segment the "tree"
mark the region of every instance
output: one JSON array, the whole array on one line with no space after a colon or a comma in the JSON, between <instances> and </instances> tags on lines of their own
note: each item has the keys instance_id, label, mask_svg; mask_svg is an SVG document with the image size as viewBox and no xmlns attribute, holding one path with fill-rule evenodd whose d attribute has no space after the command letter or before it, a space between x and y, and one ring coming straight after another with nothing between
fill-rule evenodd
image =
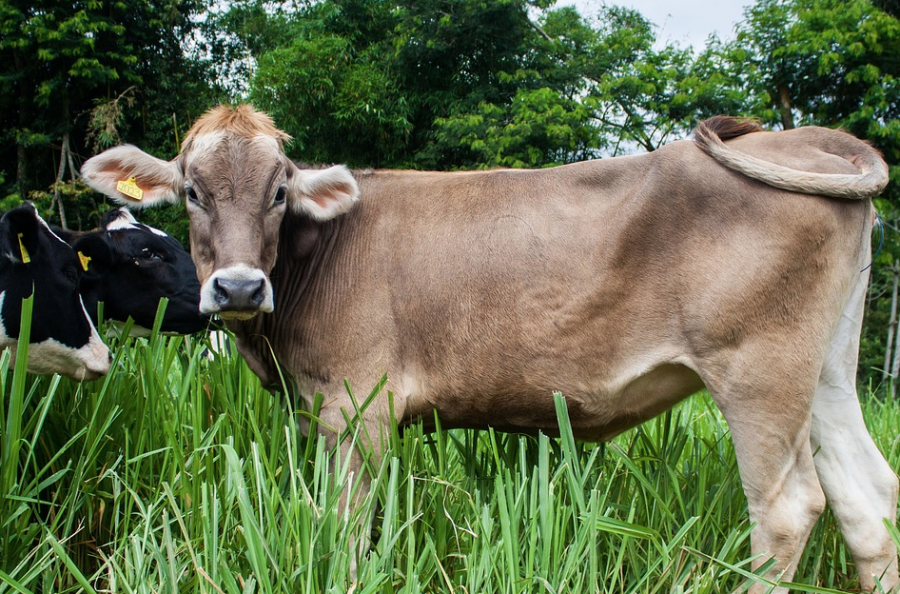
<instances>
[{"instance_id":1,"label":"tree","mask_svg":"<svg viewBox=\"0 0 900 594\"><path fill-rule=\"evenodd\" d=\"M476 19L474 15L465 12L456 24L453 18L445 19L444 32L427 29L410 36L405 58L418 53L412 72L458 71L460 75L442 85L435 80L431 90L424 87L425 76L419 80L418 96L424 97L425 106L442 106L439 112L433 107L423 116L430 119L431 133L416 154L416 161L430 167L474 168L481 167L538 167L599 157L604 141L583 102L585 79L581 70L587 63L586 51L595 34L572 7L540 12L534 21L523 3L505 3L490 14L491 28L481 27L485 38L482 42L469 41L463 52L452 56L446 48L458 48L462 45L449 42L466 29L466 19ZM436 49L428 48L428 41L434 34L445 40ZM467 60L467 52L476 52L479 60ZM502 30L504 35L495 34L495 29Z\"/></svg>"},{"instance_id":2,"label":"tree","mask_svg":"<svg viewBox=\"0 0 900 594\"><path fill-rule=\"evenodd\" d=\"M734 86L734 72L713 54L708 52L696 57L691 49L670 45L654 50L656 40L652 24L636 11L616 6L607 6L600 10L596 39L589 51L585 75L589 81L587 102L593 109L593 117L611 140L614 155L620 153L622 145L650 151L671 140L684 137L703 118L722 113L740 113L745 103L745 94Z\"/></svg>"},{"instance_id":3,"label":"tree","mask_svg":"<svg viewBox=\"0 0 900 594\"><path fill-rule=\"evenodd\" d=\"M747 21L731 48L733 60L747 65L747 85L760 99L757 116L786 128L799 124L842 126L857 135L873 141L894 164L900 156L900 85L896 80L900 72L900 20L875 7L869 0L761 0L746 11Z\"/></svg>"},{"instance_id":4,"label":"tree","mask_svg":"<svg viewBox=\"0 0 900 594\"><path fill-rule=\"evenodd\" d=\"M686 133L702 115L731 111L744 95L721 90L729 76L711 56L695 62L692 52L669 46L657 52L652 26L634 10L606 6L593 27L573 7L549 8L550 2L462 0L420 0L389 4L373 0L331 0L299 5L294 13L258 0L251 0L234 7L228 21L240 25L234 29L258 62L249 97L260 107L270 112L295 140L292 150L299 159L367 166L443 169L500 166L547 166L640 148L652 150L674 135ZM277 40L268 33L271 29L282 32Z\"/></svg>"},{"instance_id":5,"label":"tree","mask_svg":"<svg viewBox=\"0 0 900 594\"><path fill-rule=\"evenodd\" d=\"M187 55L183 45L196 26L193 18L206 8L207 0L176 0L129 2L82 0L66 2L59 0L6 0L0 3L0 111L2 137L0 163L15 163L15 169L0 175L8 181L0 190L7 208L27 197L38 197L43 207L43 196L76 194L84 197L83 190L73 186L66 191L32 194L62 182L67 169L70 186L80 159L90 154L89 115L98 104L114 100L128 90L134 101L116 124L121 137L154 150L171 153L176 147L172 115L179 114L187 123L204 108L216 92L206 76L207 66L201 59ZM80 226L81 209L72 204L75 225Z\"/></svg>"},{"instance_id":6,"label":"tree","mask_svg":"<svg viewBox=\"0 0 900 594\"><path fill-rule=\"evenodd\" d=\"M512 97L493 102L484 101L475 109L468 106L455 106L450 116L436 120L436 139L446 145L466 146L471 154L463 162L464 166L541 166L641 150L652 151L671 139L684 137L700 119L721 113L740 113L745 110L746 93L734 84L740 77L727 61L711 51L695 57L691 50L669 45L656 50L653 26L635 10L605 5L599 12L595 28L570 6L544 12L532 40L534 56L528 67L504 76L520 85Z\"/></svg>"},{"instance_id":7,"label":"tree","mask_svg":"<svg viewBox=\"0 0 900 594\"><path fill-rule=\"evenodd\" d=\"M90 12L77 3L65 5L51 1L7 2L0 4L0 55L4 58L0 77L6 134L4 140L16 147L16 188L20 196L26 195L34 176L29 167L29 152L34 147L45 147L69 132L73 103L77 103L82 89L97 87L118 79L136 59L126 53L112 52L102 60L98 57L97 46L110 37L122 39L125 28L111 18Z\"/></svg>"},{"instance_id":8,"label":"tree","mask_svg":"<svg viewBox=\"0 0 900 594\"><path fill-rule=\"evenodd\" d=\"M551 88L519 89L511 101L501 105L484 102L468 113L456 114L447 118L436 118L432 149L437 153L454 155L454 163L465 168L511 167L516 168L555 165L589 159L597 154L599 139L596 128L591 125L587 108L577 101L562 97Z\"/></svg>"},{"instance_id":9,"label":"tree","mask_svg":"<svg viewBox=\"0 0 900 594\"><path fill-rule=\"evenodd\" d=\"M251 100L274 115L281 125L295 138L294 151L304 159L340 161L359 166L364 165L442 168L456 164L443 161L444 153L432 151L434 121L464 107L475 108L483 101L511 100L518 85L501 74L515 71L530 60L532 35L536 35L526 9L530 5L522 0L487 2L479 0L428 0L390 4L372 0L328 0L299 7L295 14L244 7L240 10L273 23L275 27L290 29L289 42L273 47L248 34L247 48L264 48L256 57L259 65L251 87ZM261 27L243 27L238 35Z\"/></svg>"},{"instance_id":10,"label":"tree","mask_svg":"<svg viewBox=\"0 0 900 594\"><path fill-rule=\"evenodd\" d=\"M250 98L259 107L269 112L294 139L290 149L301 159L316 162L340 161L355 166L394 165L402 161L411 126L404 90L399 86L387 55L391 50L392 14L385 3L374 1L340 3L322 2L310 6L296 15L269 15L269 19L291 30L287 44L269 49L257 56L257 70L251 85Z\"/></svg>"}]
</instances>

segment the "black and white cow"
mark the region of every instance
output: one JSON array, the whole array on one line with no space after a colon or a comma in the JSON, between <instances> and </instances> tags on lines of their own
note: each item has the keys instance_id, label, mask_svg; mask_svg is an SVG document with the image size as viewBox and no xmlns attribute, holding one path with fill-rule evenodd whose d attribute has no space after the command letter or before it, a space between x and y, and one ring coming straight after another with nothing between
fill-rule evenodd
<instances>
[{"instance_id":1,"label":"black and white cow","mask_svg":"<svg viewBox=\"0 0 900 594\"><path fill-rule=\"evenodd\" d=\"M161 332L180 334L190 334L206 329L210 319L199 312L200 286L191 256L176 239L155 228L139 223L126 208L116 208L105 215L98 230L87 232L57 231L73 248L83 264L81 292L87 311L96 325L98 321L98 302L104 302L103 313L104 319L125 323L130 316L135 323L131 334L142 334L153 325L160 299L164 297L169 299L161 325Z\"/></svg>"},{"instance_id":2,"label":"black and white cow","mask_svg":"<svg viewBox=\"0 0 900 594\"><path fill-rule=\"evenodd\" d=\"M28 357L28 372L42 374L58 373L77 380L92 380L109 372L110 355L88 315L79 292L79 273L81 265L75 251L42 220L33 206L25 204L8 212L0 220L0 349L13 347L13 357L18 343L23 299L34 294Z\"/></svg>"}]
</instances>

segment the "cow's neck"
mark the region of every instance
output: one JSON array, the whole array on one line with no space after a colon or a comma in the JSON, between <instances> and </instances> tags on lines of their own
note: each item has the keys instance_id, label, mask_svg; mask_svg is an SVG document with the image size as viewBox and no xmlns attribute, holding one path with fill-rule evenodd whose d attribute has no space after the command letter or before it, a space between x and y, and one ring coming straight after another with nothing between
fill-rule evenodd
<instances>
[{"instance_id":1,"label":"cow's neck","mask_svg":"<svg viewBox=\"0 0 900 594\"><path fill-rule=\"evenodd\" d=\"M287 214L281 226L277 261L270 275L274 291L275 311L270 314L260 314L250 320L227 322L228 328L234 332L239 352L245 359L253 372L259 376L263 385L270 389L282 389L282 379L273 356L281 362L281 373L286 374L285 368L290 367L285 358L291 356L290 348L303 338L297 335L302 325L303 307L306 296L314 285L321 270L326 267L342 225L342 218L325 223L314 222L306 218ZM284 374L284 384L290 389L292 380Z\"/></svg>"}]
</instances>

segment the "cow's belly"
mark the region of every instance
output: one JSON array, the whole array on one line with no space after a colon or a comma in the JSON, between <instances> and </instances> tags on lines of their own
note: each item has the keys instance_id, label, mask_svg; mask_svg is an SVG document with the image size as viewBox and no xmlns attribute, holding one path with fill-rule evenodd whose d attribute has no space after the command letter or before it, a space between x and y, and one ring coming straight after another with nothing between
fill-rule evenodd
<instances>
[{"instance_id":1,"label":"cow's belly","mask_svg":"<svg viewBox=\"0 0 900 594\"><path fill-rule=\"evenodd\" d=\"M469 392L444 393L440 391L411 393L407 396L404 421L409 422L421 419L427 428L432 428L435 410L444 428L493 428L503 431L529 433L540 431L552 435L559 434L553 395L557 390L566 397L569 416L575 436L580 439L592 441L604 441L667 410L680 401L701 389L703 384L697 374L684 365L668 363L659 365L639 375L597 381L594 386L561 381L559 386L540 389L529 387L500 394L483 393L474 388Z\"/></svg>"}]
</instances>

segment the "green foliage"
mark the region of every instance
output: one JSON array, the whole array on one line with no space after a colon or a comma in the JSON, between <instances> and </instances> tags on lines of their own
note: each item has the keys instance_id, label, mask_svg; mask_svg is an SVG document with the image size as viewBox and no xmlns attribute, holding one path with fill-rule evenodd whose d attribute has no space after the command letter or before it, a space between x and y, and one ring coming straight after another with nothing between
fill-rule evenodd
<instances>
[{"instance_id":1,"label":"green foliage","mask_svg":"<svg viewBox=\"0 0 900 594\"><path fill-rule=\"evenodd\" d=\"M0 169L4 170L0 196L28 196L33 190L44 191L58 179L61 142L67 137L74 156L73 165L91 154L91 142L103 144L125 140L171 156L177 149L172 118L177 114L185 123L206 109L218 91L207 74L211 68L203 56L202 41L192 37L196 27L193 18L207 7L208 0L167 0L163 2L63 2L59 0L41 0L37 2L0 1L0 153ZM99 126L95 117L103 106L118 109ZM81 213L71 219L89 220L89 213ZM188 44L196 50L190 56L184 52ZM76 203L67 205L67 212L79 208Z\"/></svg>"},{"instance_id":2,"label":"green foliage","mask_svg":"<svg viewBox=\"0 0 900 594\"><path fill-rule=\"evenodd\" d=\"M537 35L530 20L527 4L521 0L464 0L456 2L430 0L421 2L404 2L398 12L396 58L401 79L426 105L422 124L428 125L438 105L459 101L473 106L485 101L492 102L507 98L515 91L511 80L502 78L502 73L512 73L522 68L528 68L535 59Z\"/></svg>"},{"instance_id":3,"label":"green foliage","mask_svg":"<svg viewBox=\"0 0 900 594\"><path fill-rule=\"evenodd\" d=\"M900 67L895 57L900 49L900 20L876 8L867 0L762 0L747 10L748 26L740 31L734 47L745 58L749 69L748 84L767 104L757 115L790 127L796 124L840 125L859 136L872 139L893 163L900 155L900 127L897 123L900 87L896 82ZM782 112L787 106L791 113Z\"/></svg>"},{"instance_id":4,"label":"green foliage","mask_svg":"<svg viewBox=\"0 0 900 594\"><path fill-rule=\"evenodd\" d=\"M548 2L537 8L521 0L448 2L432 0L387 5L376 0L328 1L299 6L295 13L287 13L262 2L244 2L233 8L228 22L259 62L249 95L295 138L293 153L304 160L366 166L447 169L499 166L532 167L571 162L632 149L635 143L651 151L673 135L686 133L700 117L733 110L744 95L721 89L730 75L710 55L694 63L691 51L670 47L655 51L652 26L634 10L604 6L594 28L570 6L550 10ZM269 24L281 37L268 34Z\"/></svg>"},{"instance_id":5,"label":"green foliage","mask_svg":"<svg viewBox=\"0 0 900 594\"><path fill-rule=\"evenodd\" d=\"M338 505L340 491L353 483L344 460L331 460L323 440L299 433L299 419L311 417L278 395L267 393L231 347L211 354L204 339L154 336L149 339L113 340L115 374L86 385L55 377L34 377L10 368L8 352L0 360L0 591L343 592L350 587L351 535L357 534L359 518L374 518L373 548L359 564L357 591L446 592L542 592L550 590L644 593L682 591L715 593L734 590L756 580L749 571L749 524L734 453L723 419L708 397L702 395L605 445L576 443L559 399L561 439L501 434L490 431L423 431L421 425L391 429L386 456L374 468L373 488L356 512L344 516ZM827 515L817 525L799 565L797 580L839 590L852 589L853 568L832 518ZM866 419L893 466L900 463L897 441L898 403L869 400L865 405Z\"/></svg>"},{"instance_id":6,"label":"green foliage","mask_svg":"<svg viewBox=\"0 0 900 594\"><path fill-rule=\"evenodd\" d=\"M111 52L103 62L97 57L98 43L102 44L105 39L125 37L126 29L113 15L102 14L100 3L90 3L86 6L80 6L76 3L63 3L51 1L4 2L0 18L0 51L11 53L20 69L15 72L4 71L4 80L15 83L35 76L39 77L28 81L37 84L33 99L40 105L45 107L64 98L68 87L77 85L90 87L114 81L127 74L137 59L127 45L124 52Z\"/></svg>"},{"instance_id":7,"label":"green foliage","mask_svg":"<svg viewBox=\"0 0 900 594\"><path fill-rule=\"evenodd\" d=\"M350 60L354 51L348 40L331 34L309 40L297 37L290 47L280 48L266 53L260 58L251 96L255 104L269 112L294 139L292 150L298 155L313 162L339 161L355 165L369 164L373 161L391 161L410 129L405 100L395 95L394 84L382 69L376 67L377 59L367 64Z\"/></svg>"},{"instance_id":8,"label":"green foliage","mask_svg":"<svg viewBox=\"0 0 900 594\"><path fill-rule=\"evenodd\" d=\"M261 2L245 2L233 7L224 21L255 55L257 66L250 90L250 99L259 107L269 112L295 140L289 149L297 158L310 162L342 162L356 166L397 163L411 130L408 105L399 88L387 56L394 24L390 7L381 1L329 3L306 4L292 15L276 9L269 10ZM278 38L271 37L271 30L282 32Z\"/></svg>"},{"instance_id":9,"label":"green foliage","mask_svg":"<svg viewBox=\"0 0 900 594\"><path fill-rule=\"evenodd\" d=\"M129 87L119 96L111 100L102 100L94 99L95 107L91 110L86 139L92 141L92 147L95 153L122 143L120 129L124 124L125 110L133 105L134 101L133 91L135 87Z\"/></svg>"},{"instance_id":10,"label":"green foliage","mask_svg":"<svg viewBox=\"0 0 900 594\"><path fill-rule=\"evenodd\" d=\"M588 51L584 76L589 80L585 102L592 109L592 116L608 138L614 154L633 151L635 145L650 152L665 142L684 137L700 119L719 113L734 113L743 95L727 91L729 79L718 64L707 54L696 61L691 50L669 45L659 50L654 49L655 38L651 24L636 11L614 6L603 7L598 17L601 24Z\"/></svg>"},{"instance_id":11,"label":"green foliage","mask_svg":"<svg viewBox=\"0 0 900 594\"><path fill-rule=\"evenodd\" d=\"M519 89L510 103L504 106L488 103L477 105L477 112L435 119L435 143L445 146L444 153L453 153L451 147L456 146L461 149L453 160L467 168L514 167L540 167L584 160L597 153L599 137L587 117L587 110L581 103L561 96L549 88L531 90Z\"/></svg>"},{"instance_id":12,"label":"green foliage","mask_svg":"<svg viewBox=\"0 0 900 594\"><path fill-rule=\"evenodd\" d=\"M72 228L90 229L98 226L103 215L114 206L103 196L99 196L79 179L74 180L66 180L53 184L48 191L32 191L27 198L36 206L41 217L48 221L59 221L57 200L62 201L64 205L77 205L77 208L67 208L67 220Z\"/></svg>"}]
</instances>

